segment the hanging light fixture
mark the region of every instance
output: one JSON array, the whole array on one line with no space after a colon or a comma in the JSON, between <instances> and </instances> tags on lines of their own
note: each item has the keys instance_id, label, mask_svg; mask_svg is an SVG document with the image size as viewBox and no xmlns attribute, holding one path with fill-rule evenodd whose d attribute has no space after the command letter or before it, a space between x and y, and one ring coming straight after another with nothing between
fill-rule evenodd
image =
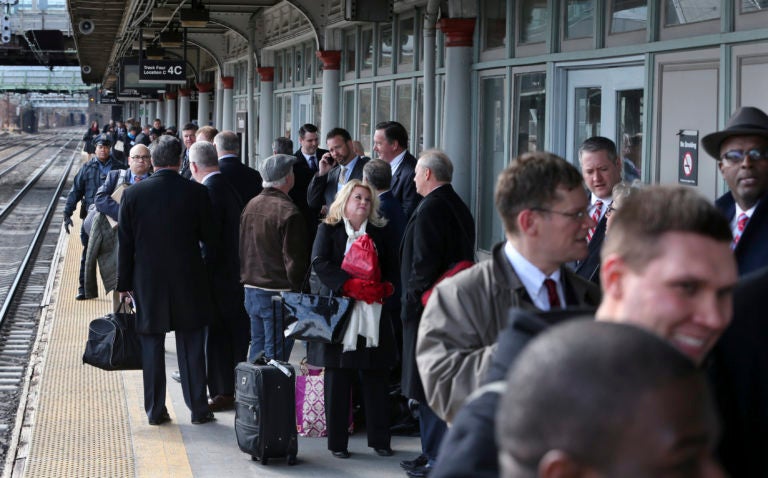
<instances>
[{"instance_id":1,"label":"hanging light fixture","mask_svg":"<svg viewBox=\"0 0 768 478\"><path fill-rule=\"evenodd\" d=\"M170 30L166 31L160 33L159 38L159 42L160 46L167 48L181 47L183 44L183 36L181 31L174 26Z\"/></svg>"},{"instance_id":2,"label":"hanging light fixture","mask_svg":"<svg viewBox=\"0 0 768 478\"><path fill-rule=\"evenodd\" d=\"M191 28L193 27L202 28L206 26L210 17L209 11L199 0L193 0L191 3L191 8L180 10L180 16L181 26L185 28Z\"/></svg>"},{"instance_id":3,"label":"hanging light fixture","mask_svg":"<svg viewBox=\"0 0 768 478\"><path fill-rule=\"evenodd\" d=\"M152 60L162 60L164 57L164 53L165 53L164 49L159 46L153 44L146 47L145 52L146 58Z\"/></svg>"}]
</instances>

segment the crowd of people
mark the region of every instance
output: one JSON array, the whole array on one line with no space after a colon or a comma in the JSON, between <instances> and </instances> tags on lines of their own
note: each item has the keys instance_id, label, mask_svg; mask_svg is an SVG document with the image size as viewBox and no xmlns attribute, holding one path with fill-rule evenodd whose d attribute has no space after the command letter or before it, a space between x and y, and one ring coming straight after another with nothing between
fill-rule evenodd
<instances>
[{"instance_id":1,"label":"crowd of people","mask_svg":"<svg viewBox=\"0 0 768 478\"><path fill-rule=\"evenodd\" d=\"M390 408L393 389L418 405L421 455L400 462L408 477L713 476L768 476L768 467L760 452L768 449L766 332L756 305L768 279L768 115L754 107L737 109L723 130L704 135L701 146L716 162L729 190L713 204L690 187L642 185L636 158L629 174L626 139L622 158L613 140L598 136L586 139L578 151L578 167L552 153L532 151L513 158L497 179L494 202L504 228L504 239L476 264L475 221L465 202L452 188L453 164L446 151L426 150L417 158L410 153L406 128L394 121L377 123L373 143L376 159L368 158L346 130L334 127L325 136L325 151L315 125L302 125L296 152L290 138L277 138L258 172L241 162L236 133L185 124L181 141L157 122L144 133L131 123L87 130L93 155L77 174L64 211L67 233L78 201L82 217L95 216L81 231L83 253L78 300L93 297L96 261L106 289L116 291L115 302L131 296L137 305L144 364L145 408L150 425L169 421L165 403L164 334L175 330L181 386L194 424L212 421L214 412L234 407L234 366L261 353L269 358L288 359L293 341L279 339L285 324L276 320L272 297L286 291L332 292L355 299L375 321L361 324L341 343L308 343L308 363L324 368L328 450L337 458L348 459L349 410L354 399L364 411L368 445L379 456L392 456ZM348 251L364 234L374 243L381 274L375 281L357 278L343 266ZM127 170L113 146L120 142L128 155Z\"/></svg>"}]
</instances>

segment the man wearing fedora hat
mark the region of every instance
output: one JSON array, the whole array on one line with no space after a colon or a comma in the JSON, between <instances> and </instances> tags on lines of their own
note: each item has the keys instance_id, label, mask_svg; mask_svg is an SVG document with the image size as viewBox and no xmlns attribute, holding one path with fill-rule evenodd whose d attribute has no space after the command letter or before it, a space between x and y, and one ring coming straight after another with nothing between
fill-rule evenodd
<instances>
[{"instance_id":1,"label":"man wearing fedora hat","mask_svg":"<svg viewBox=\"0 0 768 478\"><path fill-rule=\"evenodd\" d=\"M702 144L706 152L718 160L718 167L730 190L716 200L716 205L726 216L730 223L734 238L732 245L737 261L740 276L768 265L768 193L768 116L760 109L753 107L741 107L730 118L724 130L707 135L702 138Z\"/></svg>"}]
</instances>

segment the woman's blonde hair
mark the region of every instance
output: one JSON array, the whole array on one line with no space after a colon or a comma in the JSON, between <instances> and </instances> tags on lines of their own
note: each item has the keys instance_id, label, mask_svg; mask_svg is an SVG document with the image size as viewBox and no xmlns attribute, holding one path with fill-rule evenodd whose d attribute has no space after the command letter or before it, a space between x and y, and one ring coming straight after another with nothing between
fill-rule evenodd
<instances>
[{"instance_id":1,"label":"woman's blonde hair","mask_svg":"<svg viewBox=\"0 0 768 478\"><path fill-rule=\"evenodd\" d=\"M325 224L334 225L342 221L344 217L344 210L353 190L357 187L362 187L368 190L371 195L371 211L368 218L368 222L375 226L381 227L387 224L387 220L379 215L379 208L380 202L377 191L371 186L357 179L351 179L338 191L335 199L329 208L328 214L324 220Z\"/></svg>"}]
</instances>

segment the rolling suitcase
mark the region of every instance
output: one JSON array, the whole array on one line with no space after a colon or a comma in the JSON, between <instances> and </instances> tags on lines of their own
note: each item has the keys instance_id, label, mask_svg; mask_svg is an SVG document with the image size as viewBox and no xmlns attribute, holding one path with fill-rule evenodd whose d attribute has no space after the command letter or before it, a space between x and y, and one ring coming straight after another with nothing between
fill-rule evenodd
<instances>
[{"instance_id":1,"label":"rolling suitcase","mask_svg":"<svg viewBox=\"0 0 768 478\"><path fill-rule=\"evenodd\" d=\"M244 452L251 455L253 460L259 460L266 466L270 459L286 457L288 465L295 465L298 448L295 409L295 371L285 356L283 361L265 359L263 353L253 362L240 362L236 368L235 411L235 431L239 448ZM283 306L281 296L276 296L271 299L275 323L273 339L277 351L277 330L282 331ZM286 353L283 340L283 355Z\"/></svg>"}]
</instances>

